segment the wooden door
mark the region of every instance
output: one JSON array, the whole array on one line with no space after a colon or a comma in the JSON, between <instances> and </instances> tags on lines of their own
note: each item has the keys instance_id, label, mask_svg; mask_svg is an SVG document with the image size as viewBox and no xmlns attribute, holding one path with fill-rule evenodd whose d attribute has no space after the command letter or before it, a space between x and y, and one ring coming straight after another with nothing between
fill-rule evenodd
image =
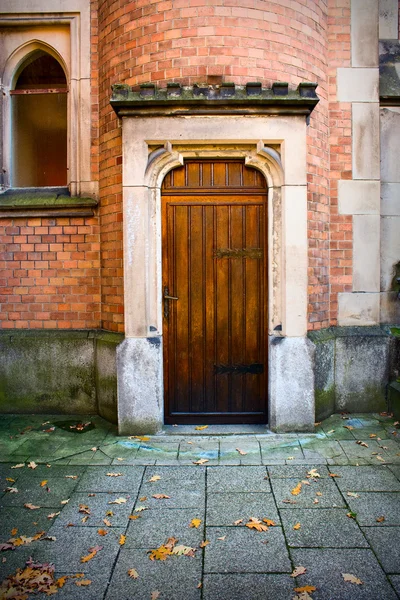
<instances>
[{"instance_id":1,"label":"wooden door","mask_svg":"<svg viewBox=\"0 0 400 600\"><path fill-rule=\"evenodd\" d=\"M245 423L266 422L267 340L267 192L265 179L258 171L248 168L240 161L188 161L183 166L170 172L164 180L162 191L162 213L164 344L165 423Z\"/></svg>"}]
</instances>

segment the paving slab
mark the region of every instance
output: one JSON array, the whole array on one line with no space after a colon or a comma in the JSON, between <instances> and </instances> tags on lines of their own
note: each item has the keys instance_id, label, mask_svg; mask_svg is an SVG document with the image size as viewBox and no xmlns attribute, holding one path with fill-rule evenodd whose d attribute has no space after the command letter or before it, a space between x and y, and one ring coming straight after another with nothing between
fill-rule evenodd
<instances>
[{"instance_id":1,"label":"paving slab","mask_svg":"<svg viewBox=\"0 0 400 600\"><path fill-rule=\"evenodd\" d=\"M42 488L40 479L33 477L22 477L18 480L17 493L4 493L0 500L0 506L18 506L23 507L25 503L31 503L43 507L55 508L60 506L60 502L71 495L77 484L76 480L61 478L48 478L48 484Z\"/></svg>"},{"instance_id":2,"label":"paving slab","mask_svg":"<svg viewBox=\"0 0 400 600\"><path fill-rule=\"evenodd\" d=\"M379 465L379 461L376 458L377 455L384 458L384 451L380 448L380 444L374 440L367 442L368 447L362 446L361 444L357 444L357 440L349 441L340 441L340 445L341 445L346 455L350 459L356 459L362 464L359 459L363 459L368 464L375 464Z\"/></svg>"},{"instance_id":3,"label":"paving slab","mask_svg":"<svg viewBox=\"0 0 400 600\"><path fill-rule=\"evenodd\" d=\"M2 552L2 556L0 562L0 582L2 582L9 576L15 574L16 570L19 568L23 569L25 567L26 563L32 555L34 547L39 543L35 542L27 546L21 546L17 548L13 551Z\"/></svg>"},{"instance_id":4,"label":"paving slab","mask_svg":"<svg viewBox=\"0 0 400 600\"><path fill-rule=\"evenodd\" d=\"M139 492L139 497L136 503L136 506L144 505L151 509L158 509L163 506L165 509L180 508L196 508L203 509L205 504L205 491L204 486L194 484L190 485L187 481L181 484L175 481L165 481L160 485L154 485L150 483L142 485ZM157 494L162 494L168 496L168 498L153 498ZM146 498L146 500L140 500L140 498Z\"/></svg>"},{"instance_id":5,"label":"paving slab","mask_svg":"<svg viewBox=\"0 0 400 600\"><path fill-rule=\"evenodd\" d=\"M197 465L187 466L182 465L180 466L167 466L147 467L145 473L143 480L143 484L147 483L152 476L156 475L160 476L160 480L151 484L155 486L161 485L167 481L176 481L183 485L193 485L204 484L205 478L205 467Z\"/></svg>"},{"instance_id":6,"label":"paving slab","mask_svg":"<svg viewBox=\"0 0 400 600\"><path fill-rule=\"evenodd\" d=\"M97 528L93 527L82 528L80 527L74 527L61 531L58 536L55 532L56 541L41 542L41 547L36 546L32 554L33 560L41 562L51 562L55 564L56 570L67 572L80 573L110 573L112 569L114 561L120 549L119 540L119 535L125 533L125 528L117 528L111 533L106 536L102 537L97 533ZM88 562L81 563L81 557L89 555L89 549L96 546L100 546L104 547Z\"/></svg>"},{"instance_id":7,"label":"paving slab","mask_svg":"<svg viewBox=\"0 0 400 600\"><path fill-rule=\"evenodd\" d=\"M363 531L383 568L388 573L393 573L400 574L400 527L364 527Z\"/></svg>"},{"instance_id":8,"label":"paving slab","mask_svg":"<svg viewBox=\"0 0 400 600\"><path fill-rule=\"evenodd\" d=\"M180 443L178 459L183 464L190 464L201 459L207 459L209 465L218 464L219 458L219 442L205 442L199 445L196 440L193 445L188 446L186 442Z\"/></svg>"},{"instance_id":9,"label":"paving slab","mask_svg":"<svg viewBox=\"0 0 400 600\"><path fill-rule=\"evenodd\" d=\"M400 599L400 575L392 575L388 577L390 578L389 579L392 584L393 587L397 593Z\"/></svg>"},{"instance_id":10,"label":"paving slab","mask_svg":"<svg viewBox=\"0 0 400 600\"><path fill-rule=\"evenodd\" d=\"M361 525L382 527L391 526L400 526L400 492L360 492L359 497L355 498L352 497L347 499L351 510L357 514L357 522ZM382 522L378 522L377 519L384 516L385 520Z\"/></svg>"},{"instance_id":11,"label":"paving slab","mask_svg":"<svg viewBox=\"0 0 400 600\"><path fill-rule=\"evenodd\" d=\"M283 443L278 441L276 442L272 441L266 442L260 441L261 455L263 464L274 464L274 461L279 460L287 460L290 456L293 459L305 459L299 441L297 439Z\"/></svg>"},{"instance_id":12,"label":"paving slab","mask_svg":"<svg viewBox=\"0 0 400 600\"><path fill-rule=\"evenodd\" d=\"M240 466L231 466L221 467L207 467L207 491L212 493L217 492L270 492L271 488L266 468L262 466L250 466L246 467Z\"/></svg>"},{"instance_id":13,"label":"paving slab","mask_svg":"<svg viewBox=\"0 0 400 600\"><path fill-rule=\"evenodd\" d=\"M303 481L299 478L294 478L278 479L271 479L272 488L275 496L278 509L307 508L312 508L317 510L321 508L327 508L346 507L346 504L337 488L333 479L318 479L315 481L310 481L310 485L302 484L301 490L298 495L294 495L290 492L299 484ZM314 499L318 499L318 503L314 503ZM290 503L282 502L290 499ZM321 495L317 495L318 491Z\"/></svg>"},{"instance_id":14,"label":"paving slab","mask_svg":"<svg viewBox=\"0 0 400 600\"><path fill-rule=\"evenodd\" d=\"M236 573L240 572L255 573L292 573L291 565L282 530L280 527L272 527L266 532L260 532L243 527L206 527L206 538L211 543L205 547L204 573Z\"/></svg>"},{"instance_id":15,"label":"paving slab","mask_svg":"<svg viewBox=\"0 0 400 600\"><path fill-rule=\"evenodd\" d=\"M88 451L71 455L70 456L69 464L74 465L78 465L82 464L89 465L107 465L111 464L112 459L99 450L95 452L88 450Z\"/></svg>"},{"instance_id":16,"label":"paving slab","mask_svg":"<svg viewBox=\"0 0 400 600\"><path fill-rule=\"evenodd\" d=\"M118 442L110 444L101 445L99 449L106 455L112 459L116 459L117 457L125 459L134 459L136 456L140 445L139 443L132 446L125 446L123 443Z\"/></svg>"},{"instance_id":17,"label":"paving slab","mask_svg":"<svg viewBox=\"0 0 400 600\"><path fill-rule=\"evenodd\" d=\"M155 548L160 546L169 538L173 537L179 539L178 543L193 547L194 546L198 547L200 543L204 538L204 512L192 508L188 509L163 509L144 511L140 514L138 519L129 522L127 533L126 548ZM198 528L190 527L191 522L193 518L199 518L202 522Z\"/></svg>"},{"instance_id":18,"label":"paving slab","mask_svg":"<svg viewBox=\"0 0 400 600\"><path fill-rule=\"evenodd\" d=\"M127 494L121 494L97 493L91 496L84 492L78 492L71 495L68 503L61 508L61 513L54 522L52 528L65 528L72 524L78 527L95 527L105 529L110 527L105 525L103 519L107 518L111 523L111 527L127 527L129 518L133 508L135 497L131 497ZM127 503L117 504L109 504L117 498L122 497L126 499ZM79 504L87 505L90 515L79 511ZM113 516L105 514L109 511L113 511ZM88 516L88 519L82 522L82 518Z\"/></svg>"},{"instance_id":19,"label":"paving slab","mask_svg":"<svg viewBox=\"0 0 400 600\"><path fill-rule=\"evenodd\" d=\"M220 441L220 464L262 465L260 446L258 440L254 438L254 440L245 439L238 437L227 438Z\"/></svg>"},{"instance_id":20,"label":"paving slab","mask_svg":"<svg viewBox=\"0 0 400 600\"><path fill-rule=\"evenodd\" d=\"M320 478L328 479L330 475L330 472L327 467L327 466L319 464L311 463L312 464L302 465L268 466L267 469L270 478L297 478L300 480L307 479L308 474L311 470L315 469L320 476Z\"/></svg>"},{"instance_id":21,"label":"paving slab","mask_svg":"<svg viewBox=\"0 0 400 600\"><path fill-rule=\"evenodd\" d=\"M203 593L203 600L258 600L270 598L274 600L287 600L292 597L294 584L293 580L289 575L263 574L257 574L257 575L241 573L230 574L208 574L204 576Z\"/></svg>"},{"instance_id":22,"label":"paving slab","mask_svg":"<svg viewBox=\"0 0 400 600\"><path fill-rule=\"evenodd\" d=\"M77 480L79 481L80 477L84 474L87 468L85 465L70 467L66 465L61 465L58 463L47 462L46 464L38 464L35 469L28 468L28 463L25 463L25 468L14 469L10 469L11 477L20 476L18 477L39 478L42 480L52 478L64 478L69 475L77 476Z\"/></svg>"},{"instance_id":23,"label":"paving slab","mask_svg":"<svg viewBox=\"0 0 400 600\"><path fill-rule=\"evenodd\" d=\"M64 586L57 591L57 600L75 600L79 597L79 600L99 600L103 598L108 586L110 578L109 573L101 573L97 572L89 576L84 576L84 580L89 580L92 582L87 586L79 586L79 581L82 579L74 577L75 573L70 572L65 572L55 571L55 580L63 576L67 576L71 575L72 577L67 580ZM39 599L46 596L43 596L39 595Z\"/></svg>"},{"instance_id":24,"label":"paving slab","mask_svg":"<svg viewBox=\"0 0 400 600\"><path fill-rule=\"evenodd\" d=\"M28 537L32 537L40 531L44 531L47 533L53 524L53 519L49 519L48 515L61 510L61 505L56 511L46 508L42 508L35 510L30 510L26 508L14 507L0 507L0 541L4 542L11 538L18 537L22 535ZM13 528L17 529L17 533L12 535L11 531Z\"/></svg>"},{"instance_id":25,"label":"paving slab","mask_svg":"<svg viewBox=\"0 0 400 600\"><path fill-rule=\"evenodd\" d=\"M197 587L201 581L201 570L202 564L201 555L197 552L195 557L181 556L173 556L164 561L150 561L146 549L123 549L120 553L116 566L113 573L106 600L127 599L136 598L141 600L150 599L152 591L160 591L160 600L164 598L170 600L201 600L201 589ZM134 568L140 574L136 580L128 576L128 570Z\"/></svg>"},{"instance_id":26,"label":"paving slab","mask_svg":"<svg viewBox=\"0 0 400 600\"><path fill-rule=\"evenodd\" d=\"M374 599L387 600L396 600L397 596L372 551L367 549L319 549L291 549L290 553L295 566L303 566L308 570L301 578L301 586L311 585L317 588L312 594L313 600L370 600ZM360 586L343 580L342 573L352 574L363 582Z\"/></svg>"},{"instance_id":27,"label":"paving slab","mask_svg":"<svg viewBox=\"0 0 400 600\"><path fill-rule=\"evenodd\" d=\"M388 465L389 470L394 474L396 478L400 481L400 465Z\"/></svg>"},{"instance_id":28,"label":"paving slab","mask_svg":"<svg viewBox=\"0 0 400 600\"><path fill-rule=\"evenodd\" d=\"M371 466L344 466L334 468L336 474L341 475L336 479L336 483L342 492L351 491L400 491L400 483L388 467L382 466L375 467Z\"/></svg>"},{"instance_id":29,"label":"paving slab","mask_svg":"<svg viewBox=\"0 0 400 600\"><path fill-rule=\"evenodd\" d=\"M307 509L295 509L288 511L282 510L280 513L287 543L293 547L334 547L338 548L359 547L369 547L365 539L356 522L352 519L346 516L347 509L323 509L319 510ZM300 523L300 528L296 530L293 527Z\"/></svg>"},{"instance_id":30,"label":"paving slab","mask_svg":"<svg viewBox=\"0 0 400 600\"><path fill-rule=\"evenodd\" d=\"M138 452L136 456L137 460L144 459L145 461L152 460L168 460L177 460L179 447L179 442L173 443L153 443L152 444L148 443L140 445Z\"/></svg>"},{"instance_id":31,"label":"paving slab","mask_svg":"<svg viewBox=\"0 0 400 600\"><path fill-rule=\"evenodd\" d=\"M236 520L243 519L243 527L250 517L255 517L260 519L267 518L272 520L279 524L280 522L279 517L272 494L266 493L209 493L207 500L207 526L228 526L233 525Z\"/></svg>"},{"instance_id":32,"label":"paving slab","mask_svg":"<svg viewBox=\"0 0 400 600\"><path fill-rule=\"evenodd\" d=\"M108 468L93 466L89 466L77 485L76 491L105 492L126 492L133 496L137 494L144 474L144 467L136 466L119 466L118 469L114 468ZM106 475L109 473L113 475Z\"/></svg>"}]
</instances>

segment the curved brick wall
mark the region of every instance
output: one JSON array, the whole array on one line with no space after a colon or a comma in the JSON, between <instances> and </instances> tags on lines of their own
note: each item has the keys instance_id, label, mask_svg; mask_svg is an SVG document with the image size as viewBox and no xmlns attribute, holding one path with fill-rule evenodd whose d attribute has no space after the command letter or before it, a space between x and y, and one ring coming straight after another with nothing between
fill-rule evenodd
<instances>
[{"instance_id":1,"label":"curved brick wall","mask_svg":"<svg viewBox=\"0 0 400 600\"><path fill-rule=\"evenodd\" d=\"M133 2L122 0L99 0L99 53L100 177L102 244L102 319L104 327L115 331L123 331L122 234L121 209L121 127L109 104L111 85L118 82L134 85L153 81L161 86L174 80L184 84L227 81L239 84L257 80L269 87L273 81L287 81L294 87L301 81L318 81L321 101L312 117L309 132L309 149L308 166L310 190L309 198L310 276L310 327L327 326L329 317L328 278L328 160L327 147L328 125L327 98L327 0L275 0L140 0Z\"/></svg>"}]
</instances>

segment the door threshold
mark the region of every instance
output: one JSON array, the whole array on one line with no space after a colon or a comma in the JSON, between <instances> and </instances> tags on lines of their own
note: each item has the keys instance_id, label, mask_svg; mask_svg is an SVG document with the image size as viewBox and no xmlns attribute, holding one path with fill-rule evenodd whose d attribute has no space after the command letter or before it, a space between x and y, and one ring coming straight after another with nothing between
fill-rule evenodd
<instances>
[{"instance_id":1,"label":"door threshold","mask_svg":"<svg viewBox=\"0 0 400 600\"><path fill-rule=\"evenodd\" d=\"M269 434L273 435L269 429L267 424L211 424L202 429L195 429L202 426L200 425L194 425L183 424L181 425L164 425L159 435L176 436L188 435L193 436L219 436L242 435L262 435Z\"/></svg>"}]
</instances>

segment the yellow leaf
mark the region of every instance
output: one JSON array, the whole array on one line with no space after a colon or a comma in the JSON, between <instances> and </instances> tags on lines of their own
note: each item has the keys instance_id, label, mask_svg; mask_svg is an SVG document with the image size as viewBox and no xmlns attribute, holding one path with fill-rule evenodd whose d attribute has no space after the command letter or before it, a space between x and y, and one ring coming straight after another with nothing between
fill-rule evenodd
<instances>
[{"instance_id":1,"label":"yellow leaf","mask_svg":"<svg viewBox=\"0 0 400 600\"><path fill-rule=\"evenodd\" d=\"M311 593L317 590L315 586L305 585L307 586L299 587L295 588L294 591L300 593L306 592L307 593Z\"/></svg>"},{"instance_id":2,"label":"yellow leaf","mask_svg":"<svg viewBox=\"0 0 400 600\"><path fill-rule=\"evenodd\" d=\"M149 557L149 559L153 561L156 560L165 561L167 557L167 556L172 554L171 550L162 545L158 548L151 551Z\"/></svg>"},{"instance_id":3,"label":"yellow leaf","mask_svg":"<svg viewBox=\"0 0 400 600\"><path fill-rule=\"evenodd\" d=\"M238 525L242 523L243 521L243 519L239 519L235 521L234 524L234 525Z\"/></svg>"},{"instance_id":4,"label":"yellow leaf","mask_svg":"<svg viewBox=\"0 0 400 600\"><path fill-rule=\"evenodd\" d=\"M56 583L57 587L62 588L65 584L67 580L68 576L63 576L56 580Z\"/></svg>"},{"instance_id":5,"label":"yellow leaf","mask_svg":"<svg viewBox=\"0 0 400 600\"><path fill-rule=\"evenodd\" d=\"M209 427L207 426L209 425L205 425L201 426L197 426L196 425L195 430L203 430Z\"/></svg>"},{"instance_id":6,"label":"yellow leaf","mask_svg":"<svg viewBox=\"0 0 400 600\"><path fill-rule=\"evenodd\" d=\"M141 502L145 502L147 499L147 497L145 496L143 496L139 498L140 503Z\"/></svg>"},{"instance_id":7,"label":"yellow leaf","mask_svg":"<svg viewBox=\"0 0 400 600\"><path fill-rule=\"evenodd\" d=\"M295 530L299 530L301 528L301 524L299 522L297 523L293 526L294 531Z\"/></svg>"},{"instance_id":8,"label":"yellow leaf","mask_svg":"<svg viewBox=\"0 0 400 600\"><path fill-rule=\"evenodd\" d=\"M41 487L47 486L46 485L48 482L48 480L43 480L40 484Z\"/></svg>"},{"instance_id":9,"label":"yellow leaf","mask_svg":"<svg viewBox=\"0 0 400 600\"><path fill-rule=\"evenodd\" d=\"M106 536L108 533L108 531L104 529L101 529L101 528L97 530L97 533L102 536Z\"/></svg>"},{"instance_id":10,"label":"yellow leaf","mask_svg":"<svg viewBox=\"0 0 400 600\"><path fill-rule=\"evenodd\" d=\"M147 481L151 482L155 482L161 479L162 478L158 475L154 475Z\"/></svg>"},{"instance_id":11,"label":"yellow leaf","mask_svg":"<svg viewBox=\"0 0 400 600\"><path fill-rule=\"evenodd\" d=\"M64 477L67 478L72 479L74 480L78 478L78 476L76 475L68 475Z\"/></svg>"},{"instance_id":12,"label":"yellow leaf","mask_svg":"<svg viewBox=\"0 0 400 600\"><path fill-rule=\"evenodd\" d=\"M347 425L343 426L343 427L351 431L352 430L355 428L352 426Z\"/></svg>"},{"instance_id":13,"label":"yellow leaf","mask_svg":"<svg viewBox=\"0 0 400 600\"><path fill-rule=\"evenodd\" d=\"M7 476L6 481L7 481L11 483L14 483L16 480L12 478L8 477Z\"/></svg>"},{"instance_id":14,"label":"yellow leaf","mask_svg":"<svg viewBox=\"0 0 400 600\"><path fill-rule=\"evenodd\" d=\"M192 518L190 525L188 525L192 528L198 528L202 521L200 519L196 518L194 518L193 520Z\"/></svg>"},{"instance_id":15,"label":"yellow leaf","mask_svg":"<svg viewBox=\"0 0 400 600\"><path fill-rule=\"evenodd\" d=\"M112 524L111 523L106 517L105 519L104 517L103 522L106 526L111 527Z\"/></svg>"},{"instance_id":16,"label":"yellow leaf","mask_svg":"<svg viewBox=\"0 0 400 600\"><path fill-rule=\"evenodd\" d=\"M87 586L91 584L92 582L91 580L87 579L82 579L74 583L78 586Z\"/></svg>"},{"instance_id":17,"label":"yellow leaf","mask_svg":"<svg viewBox=\"0 0 400 600\"><path fill-rule=\"evenodd\" d=\"M385 521L385 517L383 516L381 516L377 518L376 521L376 522L381 523Z\"/></svg>"},{"instance_id":18,"label":"yellow leaf","mask_svg":"<svg viewBox=\"0 0 400 600\"><path fill-rule=\"evenodd\" d=\"M126 540L126 535L121 534L119 540L119 545L122 546L125 544Z\"/></svg>"},{"instance_id":19,"label":"yellow leaf","mask_svg":"<svg viewBox=\"0 0 400 600\"><path fill-rule=\"evenodd\" d=\"M308 470L307 476L311 478L318 478L322 477L320 475L315 468L314 468L309 471Z\"/></svg>"},{"instance_id":20,"label":"yellow leaf","mask_svg":"<svg viewBox=\"0 0 400 600\"><path fill-rule=\"evenodd\" d=\"M139 575L138 572L134 569L133 568L128 570L128 574L131 578L136 579L140 576Z\"/></svg>"},{"instance_id":21,"label":"yellow leaf","mask_svg":"<svg viewBox=\"0 0 400 600\"><path fill-rule=\"evenodd\" d=\"M163 494L154 494L152 497L156 499L169 499L170 497L170 496Z\"/></svg>"},{"instance_id":22,"label":"yellow leaf","mask_svg":"<svg viewBox=\"0 0 400 600\"><path fill-rule=\"evenodd\" d=\"M276 523L274 521L267 518L265 518L261 520L269 527L270 526L276 526Z\"/></svg>"},{"instance_id":23,"label":"yellow leaf","mask_svg":"<svg viewBox=\"0 0 400 600\"><path fill-rule=\"evenodd\" d=\"M351 574L347 573L342 573L342 578L343 576L344 581L353 583L357 585L362 585L363 583L359 578Z\"/></svg>"},{"instance_id":24,"label":"yellow leaf","mask_svg":"<svg viewBox=\"0 0 400 600\"><path fill-rule=\"evenodd\" d=\"M107 476L112 477L118 477L123 476L123 473L118 472L118 473L109 472L108 474L107 472Z\"/></svg>"},{"instance_id":25,"label":"yellow leaf","mask_svg":"<svg viewBox=\"0 0 400 600\"><path fill-rule=\"evenodd\" d=\"M88 554L88 555L81 557L81 562L84 563L85 563L89 561L95 557L97 553L96 551L93 551Z\"/></svg>"},{"instance_id":26,"label":"yellow leaf","mask_svg":"<svg viewBox=\"0 0 400 600\"><path fill-rule=\"evenodd\" d=\"M258 519L250 516L248 524L247 522L245 526L251 529L255 529L260 532L264 531L268 531L268 527L264 524Z\"/></svg>"},{"instance_id":27,"label":"yellow leaf","mask_svg":"<svg viewBox=\"0 0 400 600\"><path fill-rule=\"evenodd\" d=\"M300 481L291 491L291 494L295 496L296 496L301 493L302 484Z\"/></svg>"},{"instance_id":28,"label":"yellow leaf","mask_svg":"<svg viewBox=\"0 0 400 600\"><path fill-rule=\"evenodd\" d=\"M140 515L130 515L129 518L131 520L136 520L140 518Z\"/></svg>"},{"instance_id":29,"label":"yellow leaf","mask_svg":"<svg viewBox=\"0 0 400 600\"><path fill-rule=\"evenodd\" d=\"M11 531L11 535L14 536L17 534L18 530L17 528L13 528Z\"/></svg>"},{"instance_id":30,"label":"yellow leaf","mask_svg":"<svg viewBox=\"0 0 400 600\"><path fill-rule=\"evenodd\" d=\"M200 542L199 546L201 547L199 548L203 548L207 546L210 542L207 540Z\"/></svg>"},{"instance_id":31,"label":"yellow leaf","mask_svg":"<svg viewBox=\"0 0 400 600\"><path fill-rule=\"evenodd\" d=\"M377 434L370 434L369 437L372 438L376 438L377 436Z\"/></svg>"},{"instance_id":32,"label":"yellow leaf","mask_svg":"<svg viewBox=\"0 0 400 600\"><path fill-rule=\"evenodd\" d=\"M147 436L129 436L128 439L136 439L143 442L150 441L150 438Z\"/></svg>"}]
</instances>

